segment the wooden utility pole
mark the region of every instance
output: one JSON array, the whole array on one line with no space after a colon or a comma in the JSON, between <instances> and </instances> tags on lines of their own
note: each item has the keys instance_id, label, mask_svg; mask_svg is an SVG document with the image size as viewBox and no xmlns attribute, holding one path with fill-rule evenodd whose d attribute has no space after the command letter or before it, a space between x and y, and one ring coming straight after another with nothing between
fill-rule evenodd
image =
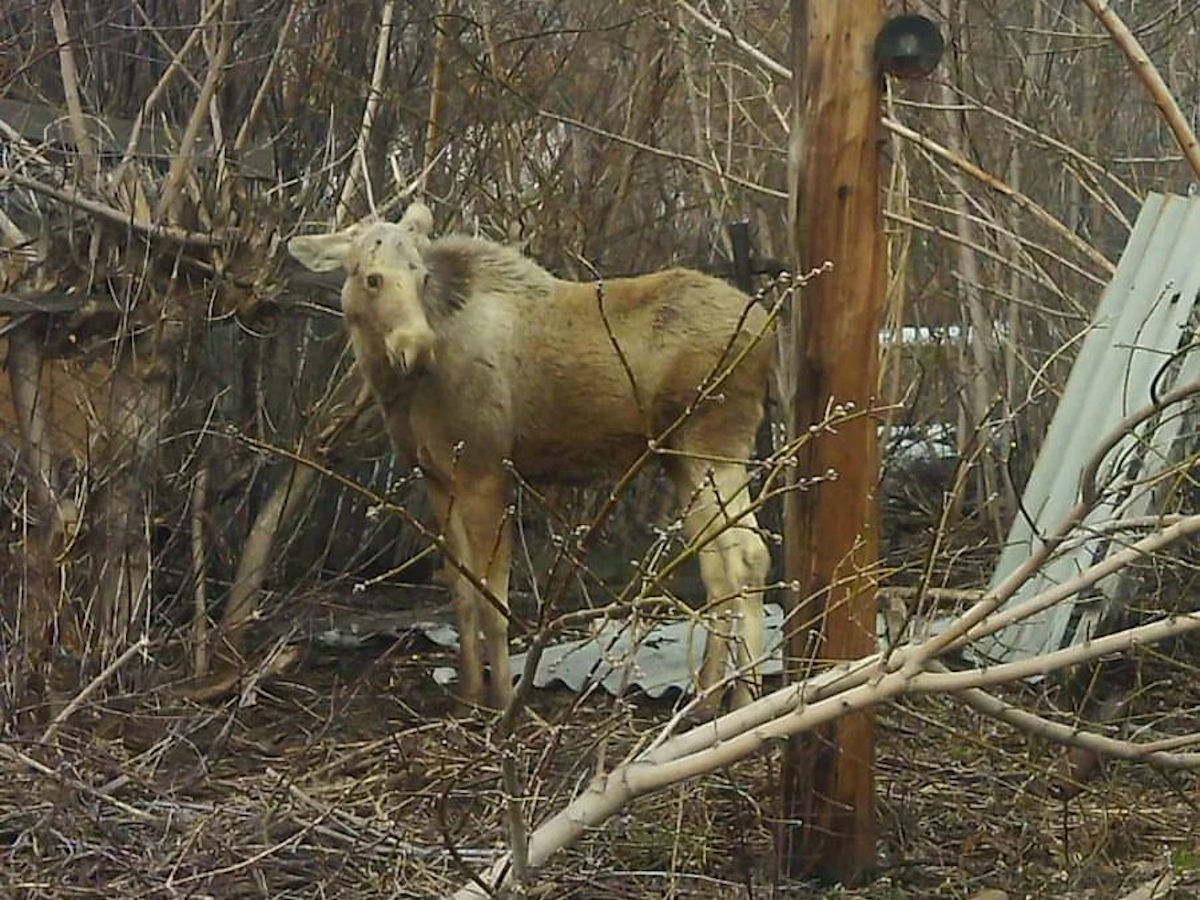
<instances>
[{"instance_id":1,"label":"wooden utility pole","mask_svg":"<svg viewBox=\"0 0 1200 900\"><path fill-rule=\"evenodd\" d=\"M873 43L882 23L882 0L792 0L793 128L790 151L790 194L794 260L801 272L832 261L833 270L814 279L797 298L792 321L792 434L801 434L824 418L830 404L852 403L860 411L876 404L879 362L878 334L885 283L881 209L879 79L873 60ZM807 672L813 661L852 658L872 653L876 644L875 569L878 549L876 500L879 464L875 417L861 415L810 441L799 458L799 476L838 475L809 489L789 492L785 506L786 577L797 584L788 659L794 673ZM781 859L789 874L856 884L867 878L875 862L874 793L874 714L870 710L848 714L826 728L790 740L785 756Z\"/></svg>"}]
</instances>

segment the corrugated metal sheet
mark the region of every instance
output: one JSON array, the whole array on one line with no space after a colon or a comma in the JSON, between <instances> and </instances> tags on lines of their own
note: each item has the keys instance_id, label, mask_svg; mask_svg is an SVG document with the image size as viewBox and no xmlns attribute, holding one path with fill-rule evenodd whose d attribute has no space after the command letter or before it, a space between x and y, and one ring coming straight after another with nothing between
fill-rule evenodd
<instances>
[{"instance_id":1,"label":"corrugated metal sheet","mask_svg":"<svg viewBox=\"0 0 1200 900\"><path fill-rule=\"evenodd\" d=\"M1150 402L1152 382L1160 395L1173 386L1200 378L1200 352L1179 353L1174 365L1165 368L1171 357L1194 341L1200 277L1200 199L1152 194L1146 200L1109 287L1105 290L1046 436L991 582L993 587L1012 572L1076 503L1082 469L1100 440L1125 416ZM1085 521L1082 529L1117 518L1153 514L1157 508L1154 477L1176 454L1184 418L1172 409L1166 416L1153 418L1109 452L1101 471L1102 500ZM1073 645L1091 636L1108 602L1121 599L1122 579L1114 575L1071 603L1063 603L978 643L976 651L982 658L996 661L1020 658ZM1092 536L1052 559L1010 602L1017 602L1066 580L1116 549L1111 534Z\"/></svg>"},{"instance_id":2,"label":"corrugated metal sheet","mask_svg":"<svg viewBox=\"0 0 1200 900\"><path fill-rule=\"evenodd\" d=\"M694 674L702 658L707 637L705 630L684 621L657 622L643 633L637 633L628 621L609 621L592 637L547 646L534 677L534 685L538 688L560 683L577 693L596 683L617 697L635 686L652 698L659 698L669 691L690 693L695 689ZM765 604L765 656L761 670L763 675L777 675L782 672L783 610L776 604ZM433 672L434 679L442 684L451 684L458 678L454 667L442 667ZM520 673L525 665L525 653L512 657L513 672ZM458 646L455 634L445 646ZM728 672L733 673L733 663L730 659Z\"/></svg>"}]
</instances>

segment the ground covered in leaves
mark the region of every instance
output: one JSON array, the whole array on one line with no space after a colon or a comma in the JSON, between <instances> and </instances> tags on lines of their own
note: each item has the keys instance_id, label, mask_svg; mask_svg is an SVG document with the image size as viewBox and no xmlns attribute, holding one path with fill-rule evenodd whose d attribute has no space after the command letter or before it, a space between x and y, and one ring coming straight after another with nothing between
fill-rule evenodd
<instances>
[{"instance_id":1,"label":"ground covered in leaves","mask_svg":"<svg viewBox=\"0 0 1200 900\"><path fill-rule=\"evenodd\" d=\"M514 742L498 750L489 716L462 713L428 677L429 667L445 659L391 644L348 655L312 653L298 673L260 685L252 697L199 705L166 688L82 707L48 743L5 735L0 746L0 896L7 898L325 898L446 896L495 853L503 840L500 752L513 753L529 788L527 808L537 820L559 808L602 765L610 765L670 717L670 703L540 691ZM1068 803L1054 796L1050 774L1061 752L971 714L944 698L922 698L880 710L878 769L880 871L872 884L850 891L780 878L771 838L778 818L779 757L771 752L731 770L643 799L570 851L557 855L529 894L546 898L773 897L968 898L985 889L1005 890L1009 898L1123 898L1180 900L1200 894L1200 779L1195 773L1160 773L1127 763L1112 764ZM1200 684L1157 684L1155 703L1195 716L1200 707Z\"/></svg>"}]
</instances>

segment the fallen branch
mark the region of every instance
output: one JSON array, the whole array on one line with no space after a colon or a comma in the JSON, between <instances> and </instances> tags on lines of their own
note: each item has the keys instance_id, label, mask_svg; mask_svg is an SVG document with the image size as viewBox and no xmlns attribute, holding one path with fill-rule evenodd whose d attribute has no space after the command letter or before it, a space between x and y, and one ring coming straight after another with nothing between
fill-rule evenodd
<instances>
[{"instance_id":1,"label":"fallen branch","mask_svg":"<svg viewBox=\"0 0 1200 900\"><path fill-rule=\"evenodd\" d=\"M950 671L939 660L974 641L1053 606L1176 541L1200 531L1200 515L1177 517L1158 531L1119 549L1064 583L1045 590L1002 612L996 612L1037 572L1085 518L1095 495L1094 482L1102 461L1123 436L1168 405L1193 397L1200 388L1195 382L1177 388L1126 418L1101 441L1081 472L1081 499L1022 565L941 632L925 640L851 661L779 690L740 709L671 738L667 736L674 720L651 745L631 755L613 770L596 776L587 790L529 834L526 863L529 870L537 869L556 851L568 846L633 800L690 778L722 769L777 742L818 727L848 714L913 693L946 692L963 695L969 702L996 712L981 687L1061 670L1148 643L1200 630L1200 611L1166 618L1060 650L1008 664ZM1171 754L1159 746L1108 745L1099 735L1084 741L1123 756L1175 768L1200 768L1200 754ZM511 859L506 854L481 875L477 873L454 894L455 900L481 900L488 896L484 884L501 890L511 878ZM1009 716L1052 740L1065 737L1077 742L1079 732L1017 716Z\"/></svg>"},{"instance_id":2,"label":"fallen branch","mask_svg":"<svg viewBox=\"0 0 1200 900\"><path fill-rule=\"evenodd\" d=\"M1200 768L1200 753L1173 753L1160 749L1153 745L1120 740L1082 730L1074 726L1052 721L1003 701L980 688L967 688L954 692L954 697L984 715L1010 725L1026 733L1043 737L1053 742L1127 760L1148 762L1158 768L1190 770ZM929 668L938 673L950 671L938 664L934 664ZM1195 741L1200 736L1192 735L1186 737Z\"/></svg>"},{"instance_id":3,"label":"fallen branch","mask_svg":"<svg viewBox=\"0 0 1200 900\"><path fill-rule=\"evenodd\" d=\"M4 743L0 743L0 757L4 757L56 782L113 807L143 823L159 823L159 817L132 806L83 781L70 777L63 773Z\"/></svg>"},{"instance_id":4,"label":"fallen branch","mask_svg":"<svg viewBox=\"0 0 1200 900\"><path fill-rule=\"evenodd\" d=\"M137 641L127 647L117 658L113 660L59 712L45 730L40 739L42 743L48 743L57 731L78 708L122 667L137 654L145 651L149 644L148 638L144 633Z\"/></svg>"},{"instance_id":5,"label":"fallen branch","mask_svg":"<svg viewBox=\"0 0 1200 900\"><path fill-rule=\"evenodd\" d=\"M0 168L0 180L6 180L108 220L114 224L127 227L147 237L164 239L188 246L213 248L241 238L235 229L216 230L210 234L194 232L173 226L152 223L85 196L77 190L59 188L7 168Z\"/></svg>"},{"instance_id":6,"label":"fallen branch","mask_svg":"<svg viewBox=\"0 0 1200 900\"><path fill-rule=\"evenodd\" d=\"M553 853L570 845L637 798L691 778L718 771L775 743L857 711L915 692L972 690L967 696L982 705L975 685L1015 679L1033 666L1015 666L1002 679L993 674L997 668L921 674L936 641L902 647L896 654L906 665L879 675L880 660L877 655L852 662L850 670L864 676L857 685L806 704L812 682L801 682L777 692L769 698L785 709L774 718L724 739L716 739L722 722L738 716L764 701L691 730L680 737L596 777L581 795L534 830L529 839L527 864L531 870L542 866ZM1037 672L1057 671L1144 642L1200 630L1200 612L1132 629L1037 659ZM1150 751L1138 757L1152 764L1167 760L1172 768L1200 769L1200 754L1165 755ZM498 890L507 885L510 862L507 854L492 865L480 880ZM485 900L488 896L473 879L454 893L454 900ZM692 740L698 734L706 746L698 751L679 755L677 747ZM1052 741L1063 732L1049 727L1042 732ZM821 687L832 687L831 680L816 676Z\"/></svg>"},{"instance_id":7,"label":"fallen branch","mask_svg":"<svg viewBox=\"0 0 1200 900\"><path fill-rule=\"evenodd\" d=\"M207 593L208 568L205 530L208 502L208 485L210 469L208 463L203 461L194 479L191 495L191 559L194 582L192 635L193 649L192 675L197 678L207 675L209 668L209 657L210 645Z\"/></svg>"}]
</instances>

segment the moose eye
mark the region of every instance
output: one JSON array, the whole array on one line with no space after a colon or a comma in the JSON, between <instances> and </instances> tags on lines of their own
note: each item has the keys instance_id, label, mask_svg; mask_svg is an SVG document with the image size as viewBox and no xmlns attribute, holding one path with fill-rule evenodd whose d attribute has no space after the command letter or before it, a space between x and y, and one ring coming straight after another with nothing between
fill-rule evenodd
<instances>
[{"instance_id":1,"label":"moose eye","mask_svg":"<svg viewBox=\"0 0 1200 900\"><path fill-rule=\"evenodd\" d=\"M366 276L366 283L367 287L373 290L377 290L381 287L382 281L381 276L376 273L371 273Z\"/></svg>"}]
</instances>

